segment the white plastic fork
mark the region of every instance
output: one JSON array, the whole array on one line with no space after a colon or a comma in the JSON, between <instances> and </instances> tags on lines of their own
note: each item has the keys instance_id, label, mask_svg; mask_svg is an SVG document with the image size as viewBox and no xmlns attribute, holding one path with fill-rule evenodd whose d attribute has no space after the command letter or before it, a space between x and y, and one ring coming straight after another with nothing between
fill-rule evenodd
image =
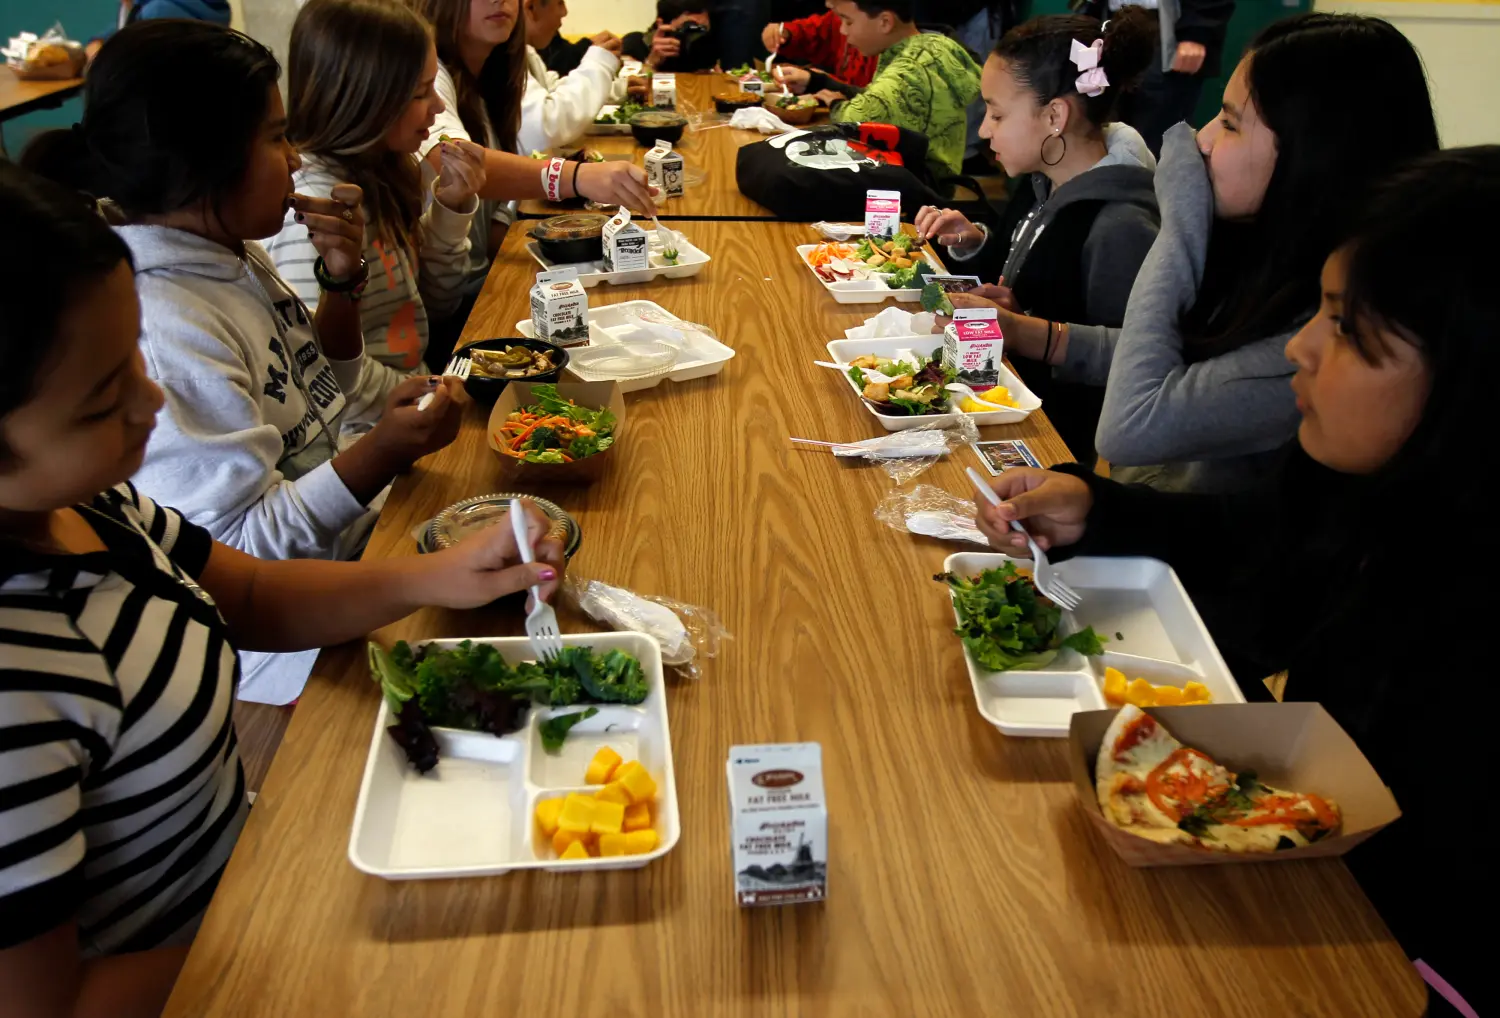
<instances>
[{"instance_id":1,"label":"white plastic fork","mask_svg":"<svg viewBox=\"0 0 1500 1018\"><path fill-rule=\"evenodd\" d=\"M1038 590L1065 610L1076 611L1081 604L1081 596L1057 576L1045 554L1022 524L1015 519L1009 522L1012 529L1022 534L1026 539L1034 565L1033 581ZM966 472L978 491L994 506L1002 505L1002 501L983 476L971 467L967 467Z\"/></svg>"},{"instance_id":2,"label":"white plastic fork","mask_svg":"<svg viewBox=\"0 0 1500 1018\"><path fill-rule=\"evenodd\" d=\"M533 600L533 607L526 619L525 627L533 650L541 661L550 660L561 652L562 644L554 608L542 600L539 586L532 586L530 590ZM508 513L517 545L523 562L529 564L535 561L533 549L528 536L524 510L520 499L511 499Z\"/></svg>"},{"instance_id":3,"label":"white plastic fork","mask_svg":"<svg viewBox=\"0 0 1500 1018\"><path fill-rule=\"evenodd\" d=\"M451 376L465 382L471 374L472 361L468 354L458 353L451 358L443 372L443 376ZM435 392L426 393L418 402L417 411L424 411L429 407L435 396Z\"/></svg>"}]
</instances>

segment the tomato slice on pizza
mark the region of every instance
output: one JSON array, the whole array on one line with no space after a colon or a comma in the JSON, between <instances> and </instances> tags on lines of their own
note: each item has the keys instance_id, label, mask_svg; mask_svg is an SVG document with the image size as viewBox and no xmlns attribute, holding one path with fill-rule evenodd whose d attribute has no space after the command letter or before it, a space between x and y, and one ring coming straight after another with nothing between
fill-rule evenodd
<instances>
[{"instance_id":1,"label":"tomato slice on pizza","mask_svg":"<svg viewBox=\"0 0 1500 1018\"><path fill-rule=\"evenodd\" d=\"M1308 845L1337 831L1341 821L1337 805L1317 795L1290 792L1266 786L1250 771L1234 773L1197 749L1181 745L1155 718L1131 704L1121 709L1105 734L1096 762L1096 790L1101 813L1111 822L1129 832L1154 841L1228 852L1269 852Z\"/></svg>"}]
</instances>

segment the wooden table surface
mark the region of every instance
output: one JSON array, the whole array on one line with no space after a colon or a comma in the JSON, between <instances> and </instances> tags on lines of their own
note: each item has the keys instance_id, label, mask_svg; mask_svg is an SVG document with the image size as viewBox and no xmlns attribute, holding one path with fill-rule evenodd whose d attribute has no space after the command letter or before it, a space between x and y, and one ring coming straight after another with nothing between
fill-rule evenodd
<instances>
[{"instance_id":1,"label":"wooden table surface","mask_svg":"<svg viewBox=\"0 0 1500 1018\"><path fill-rule=\"evenodd\" d=\"M643 870L561 875L527 872L477 880L388 882L356 872L345 853L379 695L356 644L325 652L302 699L165 1013L168 1018L330 1016L396 1018L531 1014L755 1018L1260 1016L1415 1017L1424 1007L1420 981L1340 861L1131 871L1115 858L1076 804L1062 741L1006 738L978 717L945 592L931 579L952 547L885 528L871 513L893 486L882 470L791 448L788 435L850 441L877 433L841 378L809 364L827 342L877 309L847 310L818 290L791 250L807 228L785 223L699 223L692 234L715 258L694 280L589 292L595 305L643 297L713 326L738 353L720 376L627 395L630 417L608 474L590 489L546 491L579 519L585 539L571 572L714 608L735 636L699 681L670 684L669 701L683 832L676 850ZM741 910L733 894L724 765L731 744L802 740L822 743L830 821L829 900L820 905ZM499 490L503 479L476 409L457 441L397 483L366 554L413 555L412 528L458 498ZM505 333L524 315L532 270L511 235L471 319L467 338ZM517 617L428 609L377 634L379 639L520 634ZM1049 463L1067 455L1040 413L988 437L1023 437ZM918 480L967 496L963 454L933 468ZM588 628L575 612L563 612L564 629Z\"/></svg>"},{"instance_id":2,"label":"wooden table surface","mask_svg":"<svg viewBox=\"0 0 1500 1018\"><path fill-rule=\"evenodd\" d=\"M765 140L768 136L752 131L717 126L696 130L690 127L675 148L683 154L689 183L682 197L663 200L659 206L661 219L775 219L775 213L740 193L736 183L735 170L737 151L745 145ZM725 74L678 74L679 110L686 114L705 113L714 118L713 92L734 88ZM607 156L626 156L642 167L647 149L628 134L587 135L576 144L565 147L570 150L580 146L600 151ZM559 214L568 209L539 199L521 201L517 207L522 217L544 217Z\"/></svg>"},{"instance_id":3,"label":"wooden table surface","mask_svg":"<svg viewBox=\"0 0 1500 1018\"><path fill-rule=\"evenodd\" d=\"M83 83L82 78L44 81L19 79L10 67L0 67L0 122L34 110L58 105L81 90Z\"/></svg>"}]
</instances>

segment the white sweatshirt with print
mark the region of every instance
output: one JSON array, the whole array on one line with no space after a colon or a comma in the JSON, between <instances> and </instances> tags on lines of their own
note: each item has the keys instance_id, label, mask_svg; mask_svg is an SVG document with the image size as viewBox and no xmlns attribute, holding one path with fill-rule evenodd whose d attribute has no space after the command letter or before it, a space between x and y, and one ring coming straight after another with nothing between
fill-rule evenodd
<instances>
[{"instance_id":1,"label":"white sweatshirt with print","mask_svg":"<svg viewBox=\"0 0 1500 1018\"><path fill-rule=\"evenodd\" d=\"M526 48L527 75L518 136L518 148L521 154L548 150L573 143L581 137L610 97L611 87L621 66L620 58L599 46L592 46L585 53L578 67L563 77L548 69L534 47Z\"/></svg>"}]
</instances>

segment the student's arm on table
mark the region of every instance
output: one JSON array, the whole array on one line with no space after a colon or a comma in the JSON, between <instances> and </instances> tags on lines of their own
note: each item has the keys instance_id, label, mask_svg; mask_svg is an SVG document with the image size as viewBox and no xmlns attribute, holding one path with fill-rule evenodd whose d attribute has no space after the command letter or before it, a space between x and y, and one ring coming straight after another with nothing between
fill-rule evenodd
<instances>
[{"instance_id":1,"label":"student's arm on table","mask_svg":"<svg viewBox=\"0 0 1500 1018\"><path fill-rule=\"evenodd\" d=\"M555 591L566 563L560 541L543 539L552 522L531 503L526 503L527 527L538 561L522 565L510 524L491 527L454 548L436 554L343 562L312 560L266 561L216 542L199 581L214 598L240 649L279 652L328 646L354 639L426 606L475 607L535 585L547 601Z\"/></svg>"},{"instance_id":2,"label":"student's arm on table","mask_svg":"<svg viewBox=\"0 0 1500 1018\"><path fill-rule=\"evenodd\" d=\"M6 1018L159 1018L188 954L189 946L168 947L84 960L79 949L77 925L71 920L21 944L0 951L0 998L4 998Z\"/></svg>"}]
</instances>

